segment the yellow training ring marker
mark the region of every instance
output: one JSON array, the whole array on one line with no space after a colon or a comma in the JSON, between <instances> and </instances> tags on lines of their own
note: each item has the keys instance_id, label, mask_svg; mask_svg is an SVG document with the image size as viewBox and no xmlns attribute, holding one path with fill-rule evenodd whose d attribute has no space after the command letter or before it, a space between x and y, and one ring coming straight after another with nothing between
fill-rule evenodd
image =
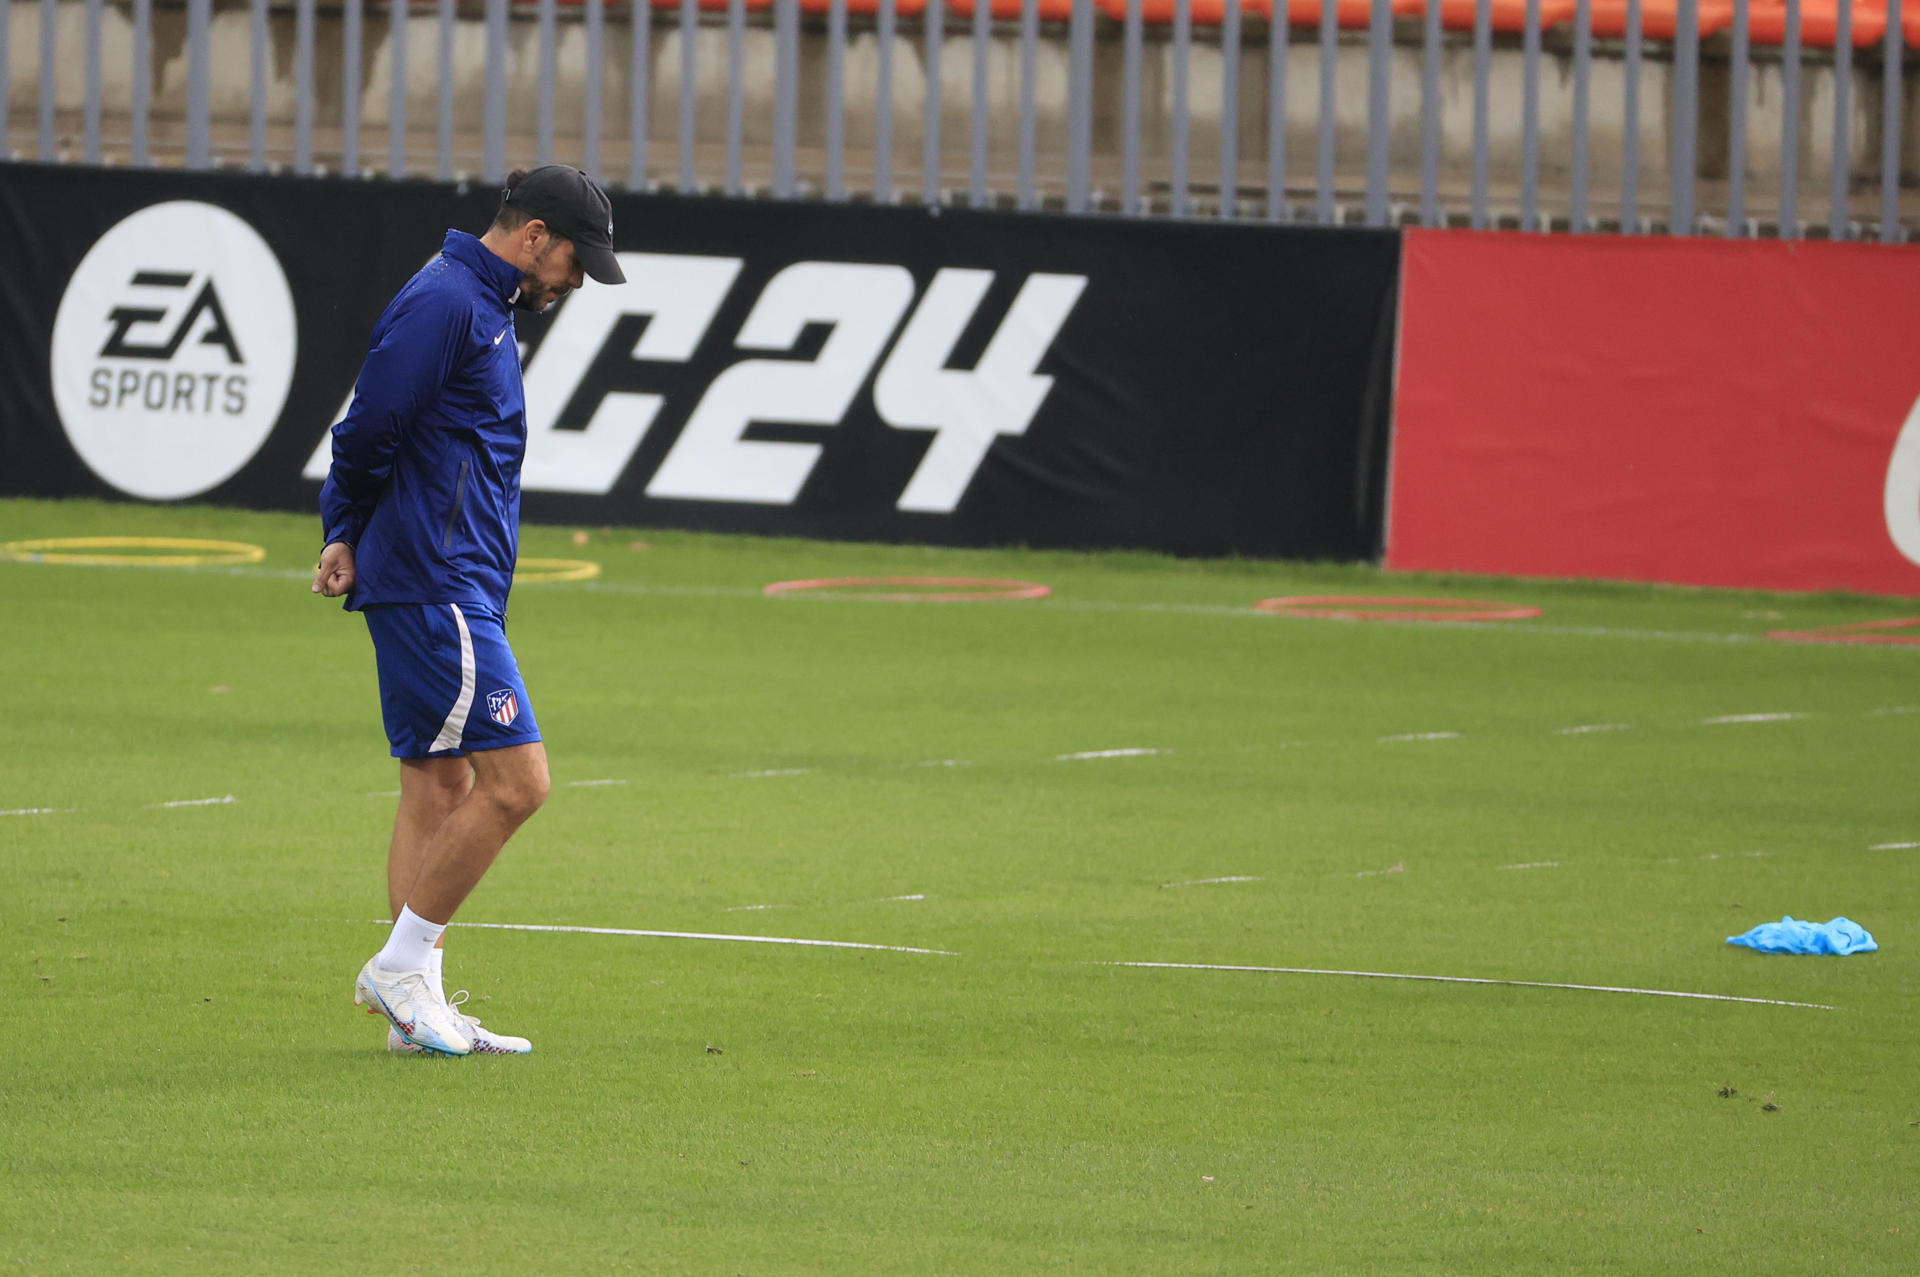
<instances>
[{"instance_id":1,"label":"yellow training ring marker","mask_svg":"<svg viewBox=\"0 0 1920 1277\"><path fill-rule=\"evenodd\" d=\"M523 558L518 560L513 579L515 585L589 580L601 575L601 566L597 562L554 558Z\"/></svg>"},{"instance_id":2,"label":"yellow training ring marker","mask_svg":"<svg viewBox=\"0 0 1920 1277\"><path fill-rule=\"evenodd\" d=\"M267 551L261 546L236 541L165 537L96 536L34 539L0 543L0 560L39 563L99 566L183 567L222 566L256 563L266 558ZM171 554L118 554L101 552L126 549L188 551Z\"/></svg>"}]
</instances>

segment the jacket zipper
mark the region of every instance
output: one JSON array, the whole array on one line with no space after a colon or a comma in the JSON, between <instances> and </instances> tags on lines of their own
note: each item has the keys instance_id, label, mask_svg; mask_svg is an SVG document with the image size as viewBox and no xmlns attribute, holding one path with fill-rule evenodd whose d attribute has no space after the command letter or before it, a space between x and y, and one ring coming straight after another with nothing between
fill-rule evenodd
<instances>
[{"instance_id":1,"label":"jacket zipper","mask_svg":"<svg viewBox=\"0 0 1920 1277\"><path fill-rule=\"evenodd\" d=\"M469 473L470 461L462 461L456 488L455 499L443 535L443 549L450 550L455 526L459 519L463 507L464 491Z\"/></svg>"}]
</instances>

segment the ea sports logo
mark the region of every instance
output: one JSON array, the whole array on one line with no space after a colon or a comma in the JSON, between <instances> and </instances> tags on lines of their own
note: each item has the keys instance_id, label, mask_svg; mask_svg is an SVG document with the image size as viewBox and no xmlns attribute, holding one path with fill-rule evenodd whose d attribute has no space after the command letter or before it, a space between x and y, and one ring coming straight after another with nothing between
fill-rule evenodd
<instances>
[{"instance_id":1,"label":"ea sports logo","mask_svg":"<svg viewBox=\"0 0 1920 1277\"><path fill-rule=\"evenodd\" d=\"M100 478L129 495L162 501L205 493L234 475L253 457L274 427L290 388L296 353L295 311L290 291L275 254L247 222L225 209L192 200L152 205L124 219L93 245L75 272L59 306L52 339L51 376L56 411L77 453Z\"/></svg>"}]
</instances>

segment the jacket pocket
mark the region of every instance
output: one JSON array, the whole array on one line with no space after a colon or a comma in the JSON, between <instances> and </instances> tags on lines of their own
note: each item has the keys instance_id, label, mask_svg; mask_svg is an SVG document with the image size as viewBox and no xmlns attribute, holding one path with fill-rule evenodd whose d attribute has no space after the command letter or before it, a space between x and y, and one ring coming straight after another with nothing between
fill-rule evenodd
<instances>
[{"instance_id":1,"label":"jacket pocket","mask_svg":"<svg viewBox=\"0 0 1920 1277\"><path fill-rule=\"evenodd\" d=\"M464 494L469 476L471 461L462 461L460 468L453 503L443 533L443 550L451 550L455 528L458 524L464 503Z\"/></svg>"}]
</instances>

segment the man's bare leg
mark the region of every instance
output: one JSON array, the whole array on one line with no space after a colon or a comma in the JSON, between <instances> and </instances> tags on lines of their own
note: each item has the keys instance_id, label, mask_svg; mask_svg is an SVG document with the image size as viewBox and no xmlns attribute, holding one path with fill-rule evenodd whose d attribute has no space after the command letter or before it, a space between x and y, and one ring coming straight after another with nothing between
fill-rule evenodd
<instances>
[{"instance_id":1,"label":"man's bare leg","mask_svg":"<svg viewBox=\"0 0 1920 1277\"><path fill-rule=\"evenodd\" d=\"M470 761L464 757L401 760L401 793L389 852L388 869L390 916L396 917L407 900L407 893L420 874L432 836L472 790L476 776Z\"/></svg>"},{"instance_id":2,"label":"man's bare leg","mask_svg":"<svg viewBox=\"0 0 1920 1277\"><path fill-rule=\"evenodd\" d=\"M507 839L543 803L550 786L544 747L534 743L457 758L402 761L402 793L389 854L389 891L397 922L385 948L369 963L356 987L356 1002L375 1000L396 1028L389 1034L389 1050L463 1053L524 1054L533 1050L530 1042L483 1028L478 1021L450 1006L443 990L441 954L446 922L482 877ZM381 972L411 973L394 979Z\"/></svg>"},{"instance_id":3,"label":"man's bare leg","mask_svg":"<svg viewBox=\"0 0 1920 1277\"><path fill-rule=\"evenodd\" d=\"M544 803L551 785L544 745L533 743L468 754L474 778L470 789L427 839L418 873L402 901L416 916L443 927L482 878L509 837Z\"/></svg>"}]
</instances>

